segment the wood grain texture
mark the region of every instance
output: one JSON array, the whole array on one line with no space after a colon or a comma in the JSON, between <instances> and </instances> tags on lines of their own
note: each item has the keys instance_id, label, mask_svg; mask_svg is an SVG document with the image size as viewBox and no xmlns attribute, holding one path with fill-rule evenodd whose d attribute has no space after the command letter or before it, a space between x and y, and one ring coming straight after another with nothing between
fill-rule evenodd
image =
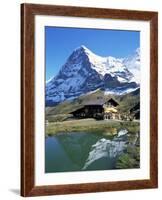
<instances>
[{"instance_id":1,"label":"wood grain texture","mask_svg":"<svg viewBox=\"0 0 162 200\"><path fill-rule=\"evenodd\" d=\"M22 4L21 7L21 195L24 196L52 195L57 194L66 194L92 192L112 191L133 189L156 188L158 185L158 176L157 145L158 135L157 131L158 123L157 115L158 111L158 105L157 101L158 97L158 79L158 27L158 12L139 11L121 10L112 9L90 8L63 6L27 4ZM35 144L34 137L35 136L34 129L34 85L35 83L34 76L34 20L35 15L67 16L77 17L100 18L111 19L144 20L150 21L150 93L150 167L150 180L141 180L95 183L75 184L44 186L35 186L34 183L34 142Z\"/></svg>"},{"instance_id":2,"label":"wood grain texture","mask_svg":"<svg viewBox=\"0 0 162 200\"><path fill-rule=\"evenodd\" d=\"M30 192L34 186L34 17L35 16L30 13L30 9L26 9L25 5L23 5L21 11L21 43L22 41L21 48L21 66L22 64L21 71L21 177L21 193L24 197L25 196L30 193Z\"/></svg>"},{"instance_id":3,"label":"wood grain texture","mask_svg":"<svg viewBox=\"0 0 162 200\"><path fill-rule=\"evenodd\" d=\"M150 23L150 179L152 180L153 184L157 186L158 188L158 13L155 13L153 17L151 18Z\"/></svg>"}]
</instances>

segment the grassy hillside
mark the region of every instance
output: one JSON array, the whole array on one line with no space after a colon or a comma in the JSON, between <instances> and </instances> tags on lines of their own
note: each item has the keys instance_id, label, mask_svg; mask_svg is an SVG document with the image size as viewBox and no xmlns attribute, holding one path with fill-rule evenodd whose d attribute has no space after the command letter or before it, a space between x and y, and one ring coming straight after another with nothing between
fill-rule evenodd
<instances>
[{"instance_id":1,"label":"grassy hillside","mask_svg":"<svg viewBox=\"0 0 162 200\"><path fill-rule=\"evenodd\" d=\"M120 104L119 109L121 112L127 112L133 107L140 101L140 89L138 89L130 93L120 96L116 97L116 98Z\"/></svg>"},{"instance_id":2,"label":"grassy hillside","mask_svg":"<svg viewBox=\"0 0 162 200\"><path fill-rule=\"evenodd\" d=\"M90 101L95 101L99 99L102 99L107 100L110 98L114 98L119 104L118 109L122 112L127 112L135 105L139 102L140 98L140 91L139 89L135 91L125 95L116 96L118 95L105 95L103 91L102 90L98 90L93 93L88 93L90 94L83 95L74 100L68 101L63 102L56 106L52 107L46 107L46 118L48 118L52 116L53 115L61 115L68 114L73 111L80 108Z\"/></svg>"}]
</instances>

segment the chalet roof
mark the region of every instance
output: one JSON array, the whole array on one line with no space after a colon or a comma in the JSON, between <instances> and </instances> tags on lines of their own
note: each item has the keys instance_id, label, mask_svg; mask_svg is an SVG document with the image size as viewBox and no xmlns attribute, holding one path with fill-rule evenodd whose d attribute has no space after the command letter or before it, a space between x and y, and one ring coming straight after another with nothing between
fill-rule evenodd
<instances>
[{"instance_id":1,"label":"chalet roof","mask_svg":"<svg viewBox=\"0 0 162 200\"><path fill-rule=\"evenodd\" d=\"M116 106L120 104L112 98L111 98L107 100L106 99L105 103L110 102L116 105Z\"/></svg>"},{"instance_id":2,"label":"chalet roof","mask_svg":"<svg viewBox=\"0 0 162 200\"><path fill-rule=\"evenodd\" d=\"M88 102L83 105L80 105L80 107L77 107L73 109L70 113L71 114L72 114L83 109L84 108L86 107L84 106L102 106L106 103L109 102L113 102L116 106L119 105L118 102L117 102L112 98L106 100L102 99L98 99L87 101ZM114 112L116 112L115 110Z\"/></svg>"},{"instance_id":3,"label":"chalet roof","mask_svg":"<svg viewBox=\"0 0 162 200\"><path fill-rule=\"evenodd\" d=\"M81 106L76 107L73 109L72 110L69 114L71 114L84 108L86 106L82 105L79 105Z\"/></svg>"},{"instance_id":4,"label":"chalet roof","mask_svg":"<svg viewBox=\"0 0 162 200\"><path fill-rule=\"evenodd\" d=\"M88 101L83 105L103 105L105 103L103 99L98 99L94 100Z\"/></svg>"}]
</instances>

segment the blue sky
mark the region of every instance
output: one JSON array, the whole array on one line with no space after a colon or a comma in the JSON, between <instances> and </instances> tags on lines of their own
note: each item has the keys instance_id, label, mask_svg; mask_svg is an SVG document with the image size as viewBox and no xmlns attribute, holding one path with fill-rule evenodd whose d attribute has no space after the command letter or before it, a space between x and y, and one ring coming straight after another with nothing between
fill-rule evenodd
<instances>
[{"instance_id":1,"label":"blue sky","mask_svg":"<svg viewBox=\"0 0 162 200\"><path fill-rule=\"evenodd\" d=\"M46 59L45 63L46 67L46 81L53 76L57 75L58 72L61 67L66 61L68 57L69 57L73 50L82 45L86 46L88 48L93 52L101 56L112 56L120 58L130 55L140 46L140 32L136 31L131 31L109 30L93 29L73 28L51 27L45 27L45 53Z\"/></svg>"}]
</instances>

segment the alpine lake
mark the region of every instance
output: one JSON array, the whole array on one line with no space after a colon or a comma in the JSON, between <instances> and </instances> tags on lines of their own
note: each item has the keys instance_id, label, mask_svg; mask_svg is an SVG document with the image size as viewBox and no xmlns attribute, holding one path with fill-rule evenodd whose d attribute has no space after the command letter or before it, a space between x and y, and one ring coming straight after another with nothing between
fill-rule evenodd
<instances>
[{"instance_id":1,"label":"alpine lake","mask_svg":"<svg viewBox=\"0 0 162 200\"><path fill-rule=\"evenodd\" d=\"M116 123L118 124L104 127L102 122L98 122L101 123L101 128L97 128L86 127L78 129L79 128L64 129L66 125L62 124L60 129L58 129L59 124L50 124L46 126L45 147L45 173L64 172L80 171L99 170L106 170L140 168L140 139L139 122Z\"/></svg>"}]
</instances>

